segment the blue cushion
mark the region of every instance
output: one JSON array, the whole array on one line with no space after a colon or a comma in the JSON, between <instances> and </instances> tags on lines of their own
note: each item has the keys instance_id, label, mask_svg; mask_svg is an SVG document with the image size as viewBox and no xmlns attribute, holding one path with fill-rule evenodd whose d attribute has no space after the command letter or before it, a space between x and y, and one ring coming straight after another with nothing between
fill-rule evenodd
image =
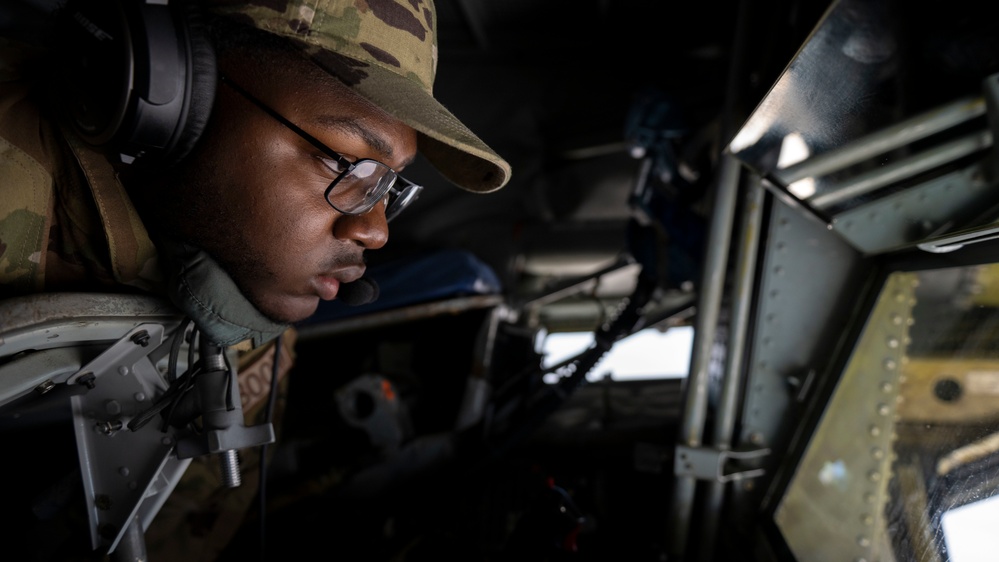
<instances>
[{"instance_id":1,"label":"blue cushion","mask_svg":"<svg viewBox=\"0 0 999 562\"><path fill-rule=\"evenodd\" d=\"M503 289L498 277L490 267L468 251L447 249L410 257L370 267L366 275L379 285L379 297L373 302L351 307L338 300L321 302L315 314L299 323L299 326L319 324L338 319L444 299L473 295L499 294Z\"/></svg>"}]
</instances>

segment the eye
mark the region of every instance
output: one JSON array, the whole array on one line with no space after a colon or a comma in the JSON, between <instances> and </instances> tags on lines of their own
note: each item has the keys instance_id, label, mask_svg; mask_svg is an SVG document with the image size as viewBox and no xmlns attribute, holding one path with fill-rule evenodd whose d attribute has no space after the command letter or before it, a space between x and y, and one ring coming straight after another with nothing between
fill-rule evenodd
<instances>
[{"instance_id":1,"label":"eye","mask_svg":"<svg viewBox=\"0 0 999 562\"><path fill-rule=\"evenodd\" d=\"M316 156L323 164L327 168L332 172L337 175L341 173L345 170L344 166L337 160L330 157L326 155Z\"/></svg>"}]
</instances>

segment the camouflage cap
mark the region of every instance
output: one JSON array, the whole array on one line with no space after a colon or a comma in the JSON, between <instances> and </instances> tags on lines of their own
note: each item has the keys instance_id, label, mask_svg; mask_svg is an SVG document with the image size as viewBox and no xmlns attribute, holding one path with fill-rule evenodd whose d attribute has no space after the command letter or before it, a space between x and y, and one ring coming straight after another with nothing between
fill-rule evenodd
<instances>
[{"instance_id":1,"label":"camouflage cap","mask_svg":"<svg viewBox=\"0 0 999 562\"><path fill-rule=\"evenodd\" d=\"M445 177L460 187L473 192L489 192L501 188L509 179L511 171L509 164L474 134L433 97L432 91L437 65L437 46L436 11L432 0L209 0L203 3L209 12L234 18L288 39L299 47L316 63L363 96L418 131L418 149Z\"/></svg>"}]
</instances>

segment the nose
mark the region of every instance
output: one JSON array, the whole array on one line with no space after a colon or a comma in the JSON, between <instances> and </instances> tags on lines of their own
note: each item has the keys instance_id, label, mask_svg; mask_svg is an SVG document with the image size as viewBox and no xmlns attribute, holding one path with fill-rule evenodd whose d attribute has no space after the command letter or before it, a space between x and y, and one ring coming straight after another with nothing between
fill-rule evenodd
<instances>
[{"instance_id":1,"label":"nose","mask_svg":"<svg viewBox=\"0 0 999 562\"><path fill-rule=\"evenodd\" d=\"M385 211L384 201L379 203L368 212L357 215L340 215L336 220L333 227L334 236L341 240L353 240L364 249L375 250L384 246L388 240L388 226Z\"/></svg>"}]
</instances>

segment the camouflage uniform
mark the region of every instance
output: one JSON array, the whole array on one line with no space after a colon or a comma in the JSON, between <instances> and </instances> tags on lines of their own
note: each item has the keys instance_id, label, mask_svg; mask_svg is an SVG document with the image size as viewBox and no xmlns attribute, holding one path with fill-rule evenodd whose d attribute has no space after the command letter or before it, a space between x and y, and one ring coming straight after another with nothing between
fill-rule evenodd
<instances>
[{"instance_id":1,"label":"camouflage uniform","mask_svg":"<svg viewBox=\"0 0 999 562\"><path fill-rule=\"evenodd\" d=\"M161 285L156 250L135 209L106 157L54 124L35 101L30 80L22 79L16 62L30 63L33 52L8 41L0 43L0 144L0 299L32 293L67 291L127 293L142 292L160 293ZM232 537L256 495L260 461L255 451L242 451L243 486L232 489L223 486L215 456L195 459L147 532L148 550L153 560L212 560ZM241 353L238 368L241 397L247 426L262 423L272 374L273 342ZM290 329L283 335L275 422L279 422L288 372L293 362L294 331Z\"/></svg>"},{"instance_id":2,"label":"camouflage uniform","mask_svg":"<svg viewBox=\"0 0 999 562\"><path fill-rule=\"evenodd\" d=\"M133 205L106 158L63 132L33 100L31 82L9 80L0 83L0 177L3 181L0 199L0 298L39 292L72 291L130 292L158 290L159 285L155 249ZM16 71L7 64L5 75L9 78ZM8 44L0 48L15 49Z\"/></svg>"}]
</instances>

